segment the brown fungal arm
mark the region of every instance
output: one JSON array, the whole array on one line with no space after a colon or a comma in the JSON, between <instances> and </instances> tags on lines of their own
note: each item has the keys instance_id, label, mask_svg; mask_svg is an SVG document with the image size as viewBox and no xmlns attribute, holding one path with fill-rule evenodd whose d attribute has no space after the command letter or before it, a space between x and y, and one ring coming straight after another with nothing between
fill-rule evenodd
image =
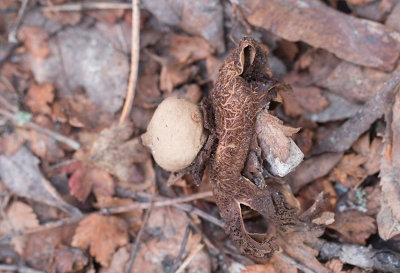
<instances>
[{"instance_id":1,"label":"brown fungal arm","mask_svg":"<svg viewBox=\"0 0 400 273\"><path fill-rule=\"evenodd\" d=\"M283 87L271 78L267 60L267 50L251 38L244 38L236 49L229 54L220 70L215 86L210 95L210 101L215 122L212 143L216 144L216 149L211 161L211 183L221 215L225 223L226 230L235 244L242 253L253 257L262 259L271 256L278 247L275 242L274 231L276 227L282 231L295 224L294 216L295 212L288 205L278 186L273 183L267 183L260 189L248 179L242 175L254 135L255 124L257 115L264 107L268 107L270 100L276 96L276 89ZM246 205L257 211L270 221L267 234L252 235L246 231L241 214L240 204ZM255 160L254 155L250 155L250 160Z\"/></svg>"}]
</instances>

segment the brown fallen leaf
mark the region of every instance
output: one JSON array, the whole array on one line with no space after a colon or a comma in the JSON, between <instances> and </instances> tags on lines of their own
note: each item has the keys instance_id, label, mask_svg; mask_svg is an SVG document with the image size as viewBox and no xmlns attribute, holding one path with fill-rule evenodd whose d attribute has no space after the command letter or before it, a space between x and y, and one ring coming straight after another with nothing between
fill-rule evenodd
<instances>
[{"instance_id":1,"label":"brown fallen leaf","mask_svg":"<svg viewBox=\"0 0 400 273\"><path fill-rule=\"evenodd\" d=\"M73 236L76 225L65 225L61 227L50 229L45 230L32 234L26 235L25 246L22 253L21 257L29 264L35 265L36 269L47 271L53 259L56 252L56 249L62 245L69 245Z\"/></svg>"},{"instance_id":2,"label":"brown fallen leaf","mask_svg":"<svg viewBox=\"0 0 400 273\"><path fill-rule=\"evenodd\" d=\"M272 174L282 177L286 175L296 167L302 160L304 156L301 151L290 137L292 135L299 131L299 128L294 128L283 125L282 121L268 113L268 111L262 111L257 117L255 132L256 131L258 143L262 151L262 156L270 165L270 170Z\"/></svg>"},{"instance_id":3,"label":"brown fallen leaf","mask_svg":"<svg viewBox=\"0 0 400 273\"><path fill-rule=\"evenodd\" d=\"M149 157L149 153L146 147L142 145L139 137L131 139L133 132L132 124L126 123L114 125L110 128L104 129L99 135L98 139L92 144L90 158L92 158L92 162L99 168L117 177L121 182L128 183L132 181L132 164L146 161Z\"/></svg>"},{"instance_id":4,"label":"brown fallen leaf","mask_svg":"<svg viewBox=\"0 0 400 273\"><path fill-rule=\"evenodd\" d=\"M54 266L55 272L60 273L78 272L84 268L88 264L89 260L85 252L78 248L72 248L68 246L62 245L55 250L54 257Z\"/></svg>"},{"instance_id":5,"label":"brown fallen leaf","mask_svg":"<svg viewBox=\"0 0 400 273\"><path fill-rule=\"evenodd\" d=\"M125 54L115 49L95 27L87 28L78 25L73 27L67 27L60 30L48 41L50 50L49 56L45 59L38 58L34 56L27 56L27 60L33 73L35 80L39 83L48 82L53 83L56 88L58 97L63 98L70 98L81 94L82 89L84 89L89 100L93 105L97 106L97 112L115 113L121 108L125 96L128 80L129 68L128 61Z\"/></svg>"},{"instance_id":6,"label":"brown fallen leaf","mask_svg":"<svg viewBox=\"0 0 400 273\"><path fill-rule=\"evenodd\" d=\"M188 2L180 0L168 1L148 0L143 3L145 8L157 17L158 20L168 25L178 26L188 33L195 35L199 35L206 39L219 53L223 53L225 50L223 20L223 11L221 3L216 0L201 0L193 2L191 1Z\"/></svg>"},{"instance_id":7,"label":"brown fallen leaf","mask_svg":"<svg viewBox=\"0 0 400 273\"><path fill-rule=\"evenodd\" d=\"M332 273L342 273L343 263L338 259L330 259L325 265L326 268L330 270L331 270Z\"/></svg>"},{"instance_id":8,"label":"brown fallen leaf","mask_svg":"<svg viewBox=\"0 0 400 273\"><path fill-rule=\"evenodd\" d=\"M147 229L152 235L151 239L141 246L136 258L132 273L151 272L163 272L165 262L173 262L178 255L181 243L184 237L185 231L190 221L185 213L172 207L163 207L161 208L154 208L151 213L148 223ZM211 262L208 252L203 248L195 257L190 264L186 267L187 272L198 272L211 273ZM183 257L185 257L197 247L201 240L201 234L190 234L188 240Z\"/></svg>"},{"instance_id":9,"label":"brown fallen leaf","mask_svg":"<svg viewBox=\"0 0 400 273\"><path fill-rule=\"evenodd\" d=\"M380 168L380 164L381 156L383 149L383 142L381 138L375 137L370 143L370 135L371 134L367 133L358 140L352 147L355 151L363 156L367 156L367 161L363 165L364 169L365 169L367 174L370 175L374 174L378 172Z\"/></svg>"},{"instance_id":10,"label":"brown fallen leaf","mask_svg":"<svg viewBox=\"0 0 400 273\"><path fill-rule=\"evenodd\" d=\"M344 60L365 66L378 68L386 71L390 71L394 69L400 53L400 37L396 32L385 26L374 22L366 21L345 14L331 8L319 1L279 0L270 1L262 0L255 1L249 0L244 0L239 2L249 23L258 27L262 27L287 40L292 41L303 41L317 48L323 48L333 53ZM354 35L347 35L351 33Z\"/></svg>"},{"instance_id":11,"label":"brown fallen leaf","mask_svg":"<svg viewBox=\"0 0 400 273\"><path fill-rule=\"evenodd\" d=\"M335 222L328 227L338 232L341 241L348 243L353 243L363 245L365 245L368 238L377 231L375 219L357 210L347 210L349 211L337 212L335 215Z\"/></svg>"},{"instance_id":12,"label":"brown fallen leaf","mask_svg":"<svg viewBox=\"0 0 400 273\"><path fill-rule=\"evenodd\" d=\"M170 93L176 87L188 81L198 72L198 66L189 66L187 67L180 65L174 61L167 61L162 67L160 77L160 89Z\"/></svg>"},{"instance_id":13,"label":"brown fallen leaf","mask_svg":"<svg viewBox=\"0 0 400 273\"><path fill-rule=\"evenodd\" d=\"M321 111L325 109L329 105L329 101L324 97L321 89L317 87L314 86L304 87L293 85L292 87L294 92L296 101L297 101L302 108L307 111L312 113L316 113Z\"/></svg>"},{"instance_id":14,"label":"brown fallen leaf","mask_svg":"<svg viewBox=\"0 0 400 273\"><path fill-rule=\"evenodd\" d=\"M64 211L73 216L78 217L82 215L78 209L65 202L60 196L56 190L46 178L42 174L39 168L39 160L26 148L22 146L16 153L11 156L0 155L0 177L6 186L17 194L17 195L32 199L39 202L54 206Z\"/></svg>"},{"instance_id":15,"label":"brown fallen leaf","mask_svg":"<svg viewBox=\"0 0 400 273\"><path fill-rule=\"evenodd\" d=\"M240 273L297 273L298 271L296 266L287 262L287 261L283 260L280 255L274 255L267 263L263 264L258 264L254 265L246 266L246 269L241 271Z\"/></svg>"},{"instance_id":16,"label":"brown fallen leaf","mask_svg":"<svg viewBox=\"0 0 400 273\"><path fill-rule=\"evenodd\" d=\"M209 44L203 38L194 36L194 37L185 36L181 35L176 35L174 34L169 36L170 54L175 57L180 64L187 65L200 60L208 57L213 51Z\"/></svg>"},{"instance_id":17,"label":"brown fallen leaf","mask_svg":"<svg viewBox=\"0 0 400 273\"><path fill-rule=\"evenodd\" d=\"M139 231L142 225L142 219L143 211L138 209L137 210L133 210L129 212L121 213L115 215L119 216L124 219L128 223L129 231L130 233L135 234ZM115 207L125 206L130 205L136 203L131 199L126 199L128 198L123 199L116 197L112 197L104 195L99 195L97 198L97 202L96 206L102 209L106 208L107 209Z\"/></svg>"},{"instance_id":18,"label":"brown fallen leaf","mask_svg":"<svg viewBox=\"0 0 400 273\"><path fill-rule=\"evenodd\" d=\"M116 248L120 246L123 246L128 243L127 225L123 219L115 216L104 216L97 214L92 214L80 221L72 241L71 246L84 249L89 248L90 254L103 266L109 266L113 254Z\"/></svg>"},{"instance_id":19,"label":"brown fallen leaf","mask_svg":"<svg viewBox=\"0 0 400 273\"><path fill-rule=\"evenodd\" d=\"M43 83L45 84L34 84L29 88L28 92L25 96L25 100L28 106L31 108L32 112L37 113L41 113L49 115L51 114L51 109L49 105L49 104L53 102L54 98L54 87L52 84L48 83Z\"/></svg>"},{"instance_id":20,"label":"brown fallen leaf","mask_svg":"<svg viewBox=\"0 0 400 273\"><path fill-rule=\"evenodd\" d=\"M129 260L130 255L127 249L127 247L120 247L114 254L111 260L109 267L104 267L100 269L99 273L112 273L125 272L125 267Z\"/></svg>"},{"instance_id":21,"label":"brown fallen leaf","mask_svg":"<svg viewBox=\"0 0 400 273\"><path fill-rule=\"evenodd\" d=\"M23 42L28 52L34 56L42 59L46 58L49 54L50 50L47 41L49 39L49 35L45 29L33 26L24 25L19 28L18 35L18 39Z\"/></svg>"},{"instance_id":22,"label":"brown fallen leaf","mask_svg":"<svg viewBox=\"0 0 400 273\"><path fill-rule=\"evenodd\" d=\"M60 173L64 173L71 174L68 183L72 195L76 197L78 201L84 202L92 191L97 198L103 197L111 197L114 193L114 182L112 177L106 172L102 170L84 163L76 162L65 166L60 169Z\"/></svg>"},{"instance_id":23,"label":"brown fallen leaf","mask_svg":"<svg viewBox=\"0 0 400 273\"><path fill-rule=\"evenodd\" d=\"M346 154L341 160L338 165L334 168L329 177L330 181L338 182L342 183L343 186L347 188L351 188L361 184L367 176L366 170L360 166L365 163L366 163L368 159L366 156L353 154Z\"/></svg>"}]
</instances>

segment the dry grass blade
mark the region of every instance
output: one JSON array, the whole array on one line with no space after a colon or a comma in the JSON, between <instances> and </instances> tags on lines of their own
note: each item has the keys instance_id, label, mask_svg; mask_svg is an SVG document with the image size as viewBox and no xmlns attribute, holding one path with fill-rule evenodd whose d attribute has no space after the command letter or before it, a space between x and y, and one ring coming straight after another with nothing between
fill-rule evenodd
<instances>
[{"instance_id":1,"label":"dry grass blade","mask_svg":"<svg viewBox=\"0 0 400 273\"><path fill-rule=\"evenodd\" d=\"M132 37L131 60L131 69L130 73L127 93L124 106L122 112L120 119L120 124L124 123L131 110L135 93L136 84L137 80L139 63L140 45L140 10L138 4L138 0L133 0L132 5Z\"/></svg>"}]
</instances>

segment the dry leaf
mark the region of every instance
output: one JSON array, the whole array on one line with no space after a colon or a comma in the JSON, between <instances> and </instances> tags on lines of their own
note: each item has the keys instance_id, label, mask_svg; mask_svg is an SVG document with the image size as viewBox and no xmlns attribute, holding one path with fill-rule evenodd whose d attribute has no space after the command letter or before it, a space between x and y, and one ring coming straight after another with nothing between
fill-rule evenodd
<instances>
[{"instance_id":1,"label":"dry leaf","mask_svg":"<svg viewBox=\"0 0 400 273\"><path fill-rule=\"evenodd\" d=\"M119 216L124 219L128 223L129 229L130 232L134 233L138 232L140 228L142 225L142 217L143 211L139 209L135 210L134 210L127 212L117 214L115 215ZM106 195L101 195L97 197L98 204L97 204L99 208L110 208L130 205L136 203L131 199L123 199L116 197L104 196Z\"/></svg>"},{"instance_id":2,"label":"dry leaf","mask_svg":"<svg viewBox=\"0 0 400 273\"><path fill-rule=\"evenodd\" d=\"M79 201L84 202L92 191L97 198L103 196L109 196L111 197L114 193L114 182L112 177L106 172L100 169L93 167L87 166L81 163L75 164L74 163L63 169L68 173L72 173L72 174L68 182L70 189L72 195L76 197Z\"/></svg>"},{"instance_id":3,"label":"dry leaf","mask_svg":"<svg viewBox=\"0 0 400 273\"><path fill-rule=\"evenodd\" d=\"M186 228L189 224L189 220L184 212L178 210L172 207L163 207L161 208L154 208L151 213L148 223L147 230L154 236L144 244L143 244L137 255L132 273L153 272L163 272L164 270L163 262L169 261L173 262L173 259L177 257L184 235ZM186 268L187 272L196 272L211 273L211 268L210 258L206 249L202 249L196 256L192 263ZM183 255L186 256L201 242L201 234L190 234L185 251Z\"/></svg>"},{"instance_id":4,"label":"dry leaf","mask_svg":"<svg viewBox=\"0 0 400 273\"><path fill-rule=\"evenodd\" d=\"M338 259L330 259L325 265L325 267L329 269L333 273L342 273L343 263Z\"/></svg>"},{"instance_id":5,"label":"dry leaf","mask_svg":"<svg viewBox=\"0 0 400 273\"><path fill-rule=\"evenodd\" d=\"M50 50L47 41L49 39L49 35L45 29L33 26L24 25L19 28L18 35L18 39L22 41L28 52L34 56L42 59L46 58L49 54Z\"/></svg>"},{"instance_id":6,"label":"dry leaf","mask_svg":"<svg viewBox=\"0 0 400 273\"><path fill-rule=\"evenodd\" d=\"M259 145L262 150L262 156L271 166L269 171L273 174L283 177L295 168L302 160L304 156L301 151L290 137L294 133L298 132L299 128L294 128L283 125L283 122L277 118L269 114L268 111L262 111L257 117L255 132L256 132Z\"/></svg>"},{"instance_id":7,"label":"dry leaf","mask_svg":"<svg viewBox=\"0 0 400 273\"><path fill-rule=\"evenodd\" d=\"M125 272L125 267L128 261L130 256L127 247L120 247L114 254L111 261L110 266L106 268L104 267L100 269L99 273L116 273Z\"/></svg>"},{"instance_id":8,"label":"dry leaf","mask_svg":"<svg viewBox=\"0 0 400 273\"><path fill-rule=\"evenodd\" d=\"M49 115L51 114L51 109L49 105L49 104L53 102L54 98L54 87L52 84L48 83L43 83L45 84L34 84L29 88L28 92L25 96L25 98L27 105L31 108L32 112L39 113L37 112Z\"/></svg>"},{"instance_id":9,"label":"dry leaf","mask_svg":"<svg viewBox=\"0 0 400 273\"><path fill-rule=\"evenodd\" d=\"M115 49L98 30L92 27L75 26L61 29L55 33L53 37L49 40L50 54L46 59L35 58L34 56L30 56L28 60L37 83L49 82L53 83L56 88L58 97L63 98L70 98L79 94L84 89L89 99L90 103L97 106L97 112L115 113L122 107L125 95L128 81L129 67L128 60L125 54Z\"/></svg>"},{"instance_id":10,"label":"dry leaf","mask_svg":"<svg viewBox=\"0 0 400 273\"><path fill-rule=\"evenodd\" d=\"M7 210L7 215L9 220L12 227L15 231L21 231L39 226L39 222L36 215L35 214L30 206L24 203L17 201L13 202Z\"/></svg>"},{"instance_id":11,"label":"dry leaf","mask_svg":"<svg viewBox=\"0 0 400 273\"><path fill-rule=\"evenodd\" d=\"M86 253L80 249L68 247L70 246L61 245L61 246L57 248L54 255L55 271L59 273L79 272L81 270L86 266L89 261Z\"/></svg>"},{"instance_id":12,"label":"dry leaf","mask_svg":"<svg viewBox=\"0 0 400 273\"><path fill-rule=\"evenodd\" d=\"M91 158L94 158L93 163L98 167L117 177L122 182L130 183L132 179L132 163L143 162L150 157L149 156L148 150L141 144L139 137L131 139L133 131L132 125L128 123L114 125L110 128L103 130L100 134L98 138L93 144L91 151Z\"/></svg>"},{"instance_id":13,"label":"dry leaf","mask_svg":"<svg viewBox=\"0 0 400 273\"><path fill-rule=\"evenodd\" d=\"M349 188L353 187L360 184L367 176L366 170L360 166L367 162L368 158L365 156L353 154L349 154L344 156L337 166L332 172L329 177L331 181L340 182L344 187Z\"/></svg>"},{"instance_id":14,"label":"dry leaf","mask_svg":"<svg viewBox=\"0 0 400 273\"><path fill-rule=\"evenodd\" d=\"M170 54L176 58L180 65L187 65L205 58L209 56L212 52L212 50L208 43L201 37L192 37L172 34L169 38L170 44L169 42L170 48Z\"/></svg>"},{"instance_id":15,"label":"dry leaf","mask_svg":"<svg viewBox=\"0 0 400 273\"><path fill-rule=\"evenodd\" d=\"M143 3L145 8L157 17L158 20L168 25L178 26L182 28L184 31L193 35L199 35L206 39L213 47L217 49L219 53L223 53L225 49L223 22L223 10L220 2L216 0L210 0L188 1L178 0L168 1L148 0Z\"/></svg>"},{"instance_id":16,"label":"dry leaf","mask_svg":"<svg viewBox=\"0 0 400 273\"><path fill-rule=\"evenodd\" d=\"M344 242L365 245L367 239L373 234L377 231L375 219L357 210L348 210L350 211L339 212L335 214L335 221L329 228L333 229L340 233L340 237Z\"/></svg>"},{"instance_id":17,"label":"dry leaf","mask_svg":"<svg viewBox=\"0 0 400 273\"><path fill-rule=\"evenodd\" d=\"M80 217L81 213L78 209L70 205L63 200L48 180L41 174L39 167L39 161L26 147L21 147L16 153L11 156L0 155L0 176L6 186L16 193L18 195L33 199L38 202L44 203L58 208L68 213L73 216Z\"/></svg>"},{"instance_id":18,"label":"dry leaf","mask_svg":"<svg viewBox=\"0 0 400 273\"><path fill-rule=\"evenodd\" d=\"M322 91L320 88L311 86L309 87L302 87L294 85L292 87L295 95L295 99L303 109L309 112L314 113L320 112L329 106L329 101L323 96Z\"/></svg>"},{"instance_id":19,"label":"dry leaf","mask_svg":"<svg viewBox=\"0 0 400 273\"><path fill-rule=\"evenodd\" d=\"M308 0L304 1L292 0L261 0L257 1L249 0L241 0L240 5L248 22L258 27L262 27L287 40L292 41L302 41L314 47L325 49L333 53L340 58L353 63L365 66L378 68L384 70L389 71L393 70L399 57L400 39L396 32L385 26L371 21L366 21L343 13L328 7L324 2ZM353 32L356 28L357 33ZM351 33L354 35L347 35Z\"/></svg>"},{"instance_id":20,"label":"dry leaf","mask_svg":"<svg viewBox=\"0 0 400 273\"><path fill-rule=\"evenodd\" d=\"M71 245L74 247L78 247L84 249L89 248L91 255L102 265L107 267L116 248L120 246L123 246L128 243L127 225L126 225L125 221L118 217L114 216L104 216L97 214L92 214L81 220L75 232Z\"/></svg>"}]
</instances>

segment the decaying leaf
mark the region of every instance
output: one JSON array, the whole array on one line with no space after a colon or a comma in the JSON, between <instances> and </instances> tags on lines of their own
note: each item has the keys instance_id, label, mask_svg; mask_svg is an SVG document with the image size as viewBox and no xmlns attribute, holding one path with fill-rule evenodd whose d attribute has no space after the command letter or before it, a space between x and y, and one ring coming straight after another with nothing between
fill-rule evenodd
<instances>
[{"instance_id":1,"label":"decaying leaf","mask_svg":"<svg viewBox=\"0 0 400 273\"><path fill-rule=\"evenodd\" d=\"M25 98L27 104L31 109L34 112L39 112L45 114L51 114L51 109L49 105L48 104L53 102L54 98L54 87L53 85L48 83L38 85L36 84L31 85Z\"/></svg>"},{"instance_id":2,"label":"decaying leaf","mask_svg":"<svg viewBox=\"0 0 400 273\"><path fill-rule=\"evenodd\" d=\"M18 39L22 41L30 54L41 59L43 59L47 57L50 51L47 41L49 39L49 35L46 30L38 27L25 25L19 29L18 34Z\"/></svg>"},{"instance_id":3,"label":"decaying leaf","mask_svg":"<svg viewBox=\"0 0 400 273\"><path fill-rule=\"evenodd\" d=\"M257 118L255 131L257 135L258 144L262 150L262 156L270 165L269 171L274 175L283 177L293 170L303 159L304 155L291 138L290 136L298 132L299 128L294 128L283 125L283 122L277 118L271 115L266 111L262 111Z\"/></svg>"},{"instance_id":4,"label":"decaying leaf","mask_svg":"<svg viewBox=\"0 0 400 273\"><path fill-rule=\"evenodd\" d=\"M130 139L133 133L133 129L132 125L128 123L114 125L110 128L103 130L100 134L98 138L93 144L91 148L91 155L90 157L95 165L101 169L115 176L122 182L129 183L132 179L132 163L143 162L149 157L147 149L141 144L139 137Z\"/></svg>"},{"instance_id":5,"label":"decaying leaf","mask_svg":"<svg viewBox=\"0 0 400 273\"><path fill-rule=\"evenodd\" d=\"M59 273L78 272L86 266L89 261L86 253L80 249L76 248L72 248L68 246L62 245L57 248L54 254L54 262L55 272Z\"/></svg>"},{"instance_id":6,"label":"decaying leaf","mask_svg":"<svg viewBox=\"0 0 400 273\"><path fill-rule=\"evenodd\" d=\"M115 249L120 246L123 246L128 243L127 225L123 219L115 216L104 216L97 214L92 214L81 220L75 232L71 245L74 247L78 247L84 249L89 248L90 254L102 265L107 267L109 264Z\"/></svg>"},{"instance_id":7,"label":"decaying leaf","mask_svg":"<svg viewBox=\"0 0 400 273\"><path fill-rule=\"evenodd\" d=\"M357 210L350 210L335 214L335 222L328 227L333 229L340 233L340 237L344 242L365 245L366 241L370 236L376 232L376 224L375 219Z\"/></svg>"},{"instance_id":8,"label":"decaying leaf","mask_svg":"<svg viewBox=\"0 0 400 273\"><path fill-rule=\"evenodd\" d=\"M76 197L79 201L84 202L92 191L97 198L104 197L111 197L114 193L114 187L115 187L113 179L108 173L102 170L95 167L87 166L82 163L73 163L63 168L62 172L72 173L70 178L68 182L70 189L72 195Z\"/></svg>"},{"instance_id":9,"label":"decaying leaf","mask_svg":"<svg viewBox=\"0 0 400 273\"><path fill-rule=\"evenodd\" d=\"M16 153L11 156L0 155L0 175L5 185L17 194L34 200L43 203L56 207L68 213L73 216L80 217L81 213L78 209L70 205L63 200L52 185L50 183L41 173L39 167L39 161L26 147L21 147Z\"/></svg>"},{"instance_id":10,"label":"decaying leaf","mask_svg":"<svg viewBox=\"0 0 400 273\"><path fill-rule=\"evenodd\" d=\"M360 166L367 162L368 158L364 156L360 155L352 154L348 154L343 157L339 163L333 170L331 173L330 178L333 181L340 182L344 187L349 188L359 185L367 176L366 170Z\"/></svg>"},{"instance_id":11,"label":"decaying leaf","mask_svg":"<svg viewBox=\"0 0 400 273\"><path fill-rule=\"evenodd\" d=\"M151 213L148 223L148 230L153 237L141 246L135 261L135 265L132 271L133 273L150 272L162 272L165 267L163 266L169 262L173 263L179 252L180 246L184 237L185 231L190 222L186 214L183 212L171 207L165 207L161 208L154 208ZM211 268L210 257L204 248L196 255L194 261L187 266L187 272L198 272L211 273ZM201 241L201 234L190 234L185 248L184 257L188 255Z\"/></svg>"},{"instance_id":12,"label":"decaying leaf","mask_svg":"<svg viewBox=\"0 0 400 273\"><path fill-rule=\"evenodd\" d=\"M125 272L125 267L129 260L130 255L127 249L127 247L120 247L114 254L111 260L109 267L104 268L104 267L100 269L99 273L110 273Z\"/></svg>"},{"instance_id":13,"label":"decaying leaf","mask_svg":"<svg viewBox=\"0 0 400 273\"><path fill-rule=\"evenodd\" d=\"M248 21L252 24L258 27L262 27L289 41L303 41L317 48L323 48L333 53L344 60L365 66L378 68L388 71L393 70L399 56L400 42L400 36L395 32L386 26L363 20L353 17L330 8L320 1L279 0L269 1L261 0L255 1L251 0L239 1L242 8ZM352 32L352 36L347 34ZM356 28L357 32L353 32Z\"/></svg>"}]
</instances>

